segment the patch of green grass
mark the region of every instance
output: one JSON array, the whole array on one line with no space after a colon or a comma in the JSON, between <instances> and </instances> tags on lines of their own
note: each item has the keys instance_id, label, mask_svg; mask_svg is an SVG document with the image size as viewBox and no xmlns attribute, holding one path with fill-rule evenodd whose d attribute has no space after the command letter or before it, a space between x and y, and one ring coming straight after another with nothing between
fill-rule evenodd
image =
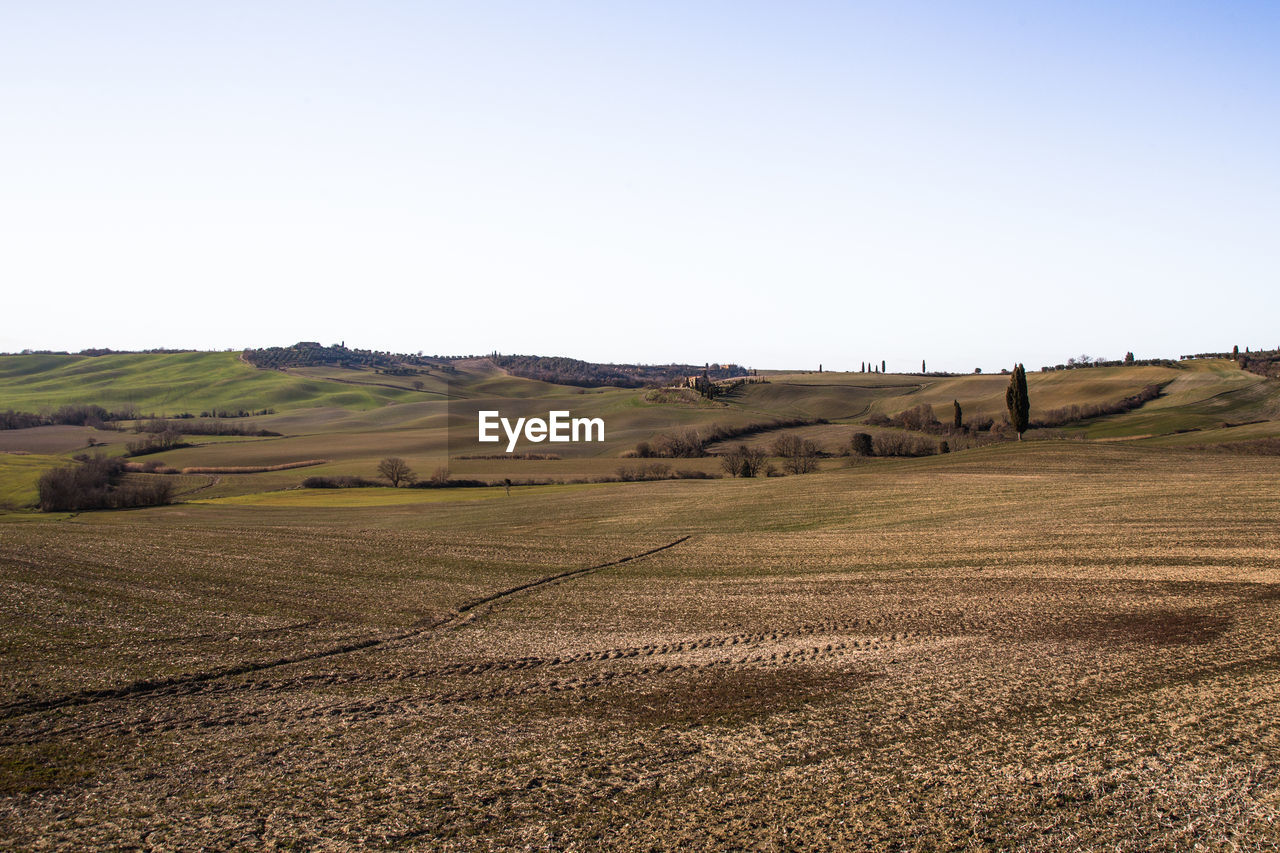
<instances>
[{"instance_id":1,"label":"patch of green grass","mask_svg":"<svg viewBox=\"0 0 1280 853\"><path fill-rule=\"evenodd\" d=\"M42 474L51 468L66 464L67 460L52 456L30 454L32 455L0 454L0 508L15 509L23 509L35 506L38 500L37 482Z\"/></svg>"},{"instance_id":2,"label":"patch of green grass","mask_svg":"<svg viewBox=\"0 0 1280 853\"><path fill-rule=\"evenodd\" d=\"M1131 412L1097 419L1069 429L1083 433L1089 439L1102 439L1170 435L1185 431L1222 428L1227 423L1239 424L1257 420L1269 420L1280 416L1280 383L1239 369L1234 362L1226 360L1191 361L1165 389L1161 397Z\"/></svg>"},{"instance_id":3,"label":"patch of green grass","mask_svg":"<svg viewBox=\"0 0 1280 853\"><path fill-rule=\"evenodd\" d=\"M422 400L423 394L406 389L342 383L328 379L307 378L280 371L262 370L241 361L238 352L194 352L190 353L116 354L95 357L14 355L0 357L0 409L37 412L68 404L96 404L113 411L132 407L145 414L172 414L216 409L283 410L321 406L334 406L346 409L370 409L391 403Z\"/></svg>"}]
</instances>

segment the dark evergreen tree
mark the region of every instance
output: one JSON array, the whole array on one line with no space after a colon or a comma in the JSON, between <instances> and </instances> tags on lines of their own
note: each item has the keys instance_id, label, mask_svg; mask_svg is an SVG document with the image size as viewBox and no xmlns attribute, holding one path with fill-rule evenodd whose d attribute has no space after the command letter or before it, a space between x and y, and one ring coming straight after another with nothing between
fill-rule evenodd
<instances>
[{"instance_id":1,"label":"dark evergreen tree","mask_svg":"<svg viewBox=\"0 0 1280 853\"><path fill-rule=\"evenodd\" d=\"M962 409L957 400L953 400L953 423L954 429L958 431L962 429Z\"/></svg>"},{"instance_id":2,"label":"dark evergreen tree","mask_svg":"<svg viewBox=\"0 0 1280 853\"><path fill-rule=\"evenodd\" d=\"M1006 401L1010 421L1017 432L1019 441L1027 428L1029 420L1029 402L1025 370L1022 364L1017 364L1011 374L1009 387L1006 392Z\"/></svg>"}]
</instances>

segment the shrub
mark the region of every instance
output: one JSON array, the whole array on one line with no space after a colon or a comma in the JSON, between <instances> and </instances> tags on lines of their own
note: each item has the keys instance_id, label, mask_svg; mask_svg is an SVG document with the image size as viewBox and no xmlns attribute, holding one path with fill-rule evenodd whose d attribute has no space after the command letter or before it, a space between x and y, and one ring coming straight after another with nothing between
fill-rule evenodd
<instances>
[{"instance_id":1,"label":"shrub","mask_svg":"<svg viewBox=\"0 0 1280 853\"><path fill-rule=\"evenodd\" d=\"M968 427L970 431L990 431L994 425L994 419L988 415L982 417L978 417L969 422Z\"/></svg>"},{"instance_id":2,"label":"shrub","mask_svg":"<svg viewBox=\"0 0 1280 853\"><path fill-rule=\"evenodd\" d=\"M896 433L886 433L875 437L873 441L874 455L881 456L914 457L933 455L938 451L933 442L919 437Z\"/></svg>"},{"instance_id":3,"label":"shrub","mask_svg":"<svg viewBox=\"0 0 1280 853\"><path fill-rule=\"evenodd\" d=\"M379 482L355 476L339 475L332 476L313 476L303 479L302 488L325 489L354 488L380 486Z\"/></svg>"},{"instance_id":4,"label":"shrub","mask_svg":"<svg viewBox=\"0 0 1280 853\"><path fill-rule=\"evenodd\" d=\"M871 456L873 452L873 447L872 436L864 432L855 432L852 437L851 442L850 449L853 454L859 456Z\"/></svg>"},{"instance_id":5,"label":"shrub","mask_svg":"<svg viewBox=\"0 0 1280 853\"><path fill-rule=\"evenodd\" d=\"M720 475L700 470L677 470L673 472L672 479L695 479L699 480L714 479L719 479Z\"/></svg>"},{"instance_id":6,"label":"shrub","mask_svg":"<svg viewBox=\"0 0 1280 853\"><path fill-rule=\"evenodd\" d=\"M938 428L940 424L931 405L927 403L922 403L914 407L907 409L890 420L894 425L908 430L925 431Z\"/></svg>"},{"instance_id":7,"label":"shrub","mask_svg":"<svg viewBox=\"0 0 1280 853\"><path fill-rule=\"evenodd\" d=\"M503 483L471 479L460 479L452 478L447 471L445 479L439 479L434 475L430 478L407 483L408 488L464 488L485 487L503 485ZM513 480L508 482L514 485L528 485L545 484L554 482L548 479L541 480L527 479L518 481Z\"/></svg>"},{"instance_id":8,"label":"shrub","mask_svg":"<svg viewBox=\"0 0 1280 853\"><path fill-rule=\"evenodd\" d=\"M669 465L664 463L648 463L643 465L633 466L620 466L617 470L617 477L624 482L649 481L671 479L671 470Z\"/></svg>"}]
</instances>

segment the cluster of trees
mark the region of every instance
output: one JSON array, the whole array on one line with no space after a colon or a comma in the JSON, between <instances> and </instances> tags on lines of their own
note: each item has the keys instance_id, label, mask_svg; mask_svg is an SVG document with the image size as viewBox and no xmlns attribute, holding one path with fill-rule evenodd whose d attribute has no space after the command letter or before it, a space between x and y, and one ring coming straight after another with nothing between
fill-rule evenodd
<instances>
[{"instance_id":1,"label":"cluster of trees","mask_svg":"<svg viewBox=\"0 0 1280 853\"><path fill-rule=\"evenodd\" d=\"M913 436L901 433L887 433L874 436L864 432L855 432L851 437L848 449L849 455L857 457L918 457L950 452L950 444L945 440L937 443L919 436Z\"/></svg>"},{"instance_id":2,"label":"cluster of trees","mask_svg":"<svg viewBox=\"0 0 1280 853\"><path fill-rule=\"evenodd\" d=\"M1147 366L1178 367L1178 363L1173 360L1160 358L1144 359L1135 359L1133 352L1127 352L1122 360L1109 360L1103 357L1095 357L1085 354L1070 358L1064 363L1051 366L1044 366L1040 368L1041 372L1048 372L1096 367Z\"/></svg>"},{"instance_id":3,"label":"cluster of trees","mask_svg":"<svg viewBox=\"0 0 1280 853\"><path fill-rule=\"evenodd\" d=\"M1207 352L1192 354L1186 354L1179 356L1183 360L1206 359L1231 359L1240 360L1242 355L1237 344L1230 352ZM1265 350L1253 351L1246 345L1243 355L1248 359L1256 358L1261 359L1280 359L1280 345L1272 350Z\"/></svg>"},{"instance_id":4,"label":"cluster of trees","mask_svg":"<svg viewBox=\"0 0 1280 853\"><path fill-rule=\"evenodd\" d=\"M725 472L733 477L753 478L764 472L769 460L768 455L763 449L749 447L744 443L740 443L721 455L721 465Z\"/></svg>"},{"instance_id":5,"label":"cluster of trees","mask_svg":"<svg viewBox=\"0 0 1280 853\"><path fill-rule=\"evenodd\" d=\"M913 436L902 433L882 433L872 438L872 453L859 455L872 455L882 457L916 457L929 456L950 451L949 443L944 440L940 444L919 436Z\"/></svg>"},{"instance_id":6,"label":"cluster of trees","mask_svg":"<svg viewBox=\"0 0 1280 853\"><path fill-rule=\"evenodd\" d=\"M429 478L418 479L404 460L398 457L387 457L378 464L378 475L394 487L431 488L486 487L504 486L509 491L513 485L544 485L568 483L584 483L629 482L678 479L714 479L720 476L697 470L687 471L673 469L669 464L653 462L620 466L614 475L569 479L532 479L491 481L453 478L447 468L437 468ZM325 489L368 487L384 485L383 481L343 475L310 476L301 483L304 488Z\"/></svg>"},{"instance_id":7,"label":"cluster of trees","mask_svg":"<svg viewBox=\"0 0 1280 853\"><path fill-rule=\"evenodd\" d=\"M744 443L739 443L719 455L722 469L732 477L755 477L761 475L773 476L778 473L771 463L771 456L781 459L783 472L791 474L809 473L817 470L819 459L825 455L814 442L791 433L785 433L775 437L768 449L750 447Z\"/></svg>"},{"instance_id":8,"label":"cluster of trees","mask_svg":"<svg viewBox=\"0 0 1280 853\"><path fill-rule=\"evenodd\" d=\"M718 381L711 378L705 371L702 375L686 378L684 386L692 389L707 400L713 400L718 397L730 394L749 381L744 377L739 377L729 381Z\"/></svg>"},{"instance_id":9,"label":"cluster of trees","mask_svg":"<svg viewBox=\"0 0 1280 853\"><path fill-rule=\"evenodd\" d=\"M57 425L89 426L104 429L109 422L137 418L137 412L132 410L110 411L101 406L92 404L63 405L49 414L37 414L8 410L0 414L0 429L20 429L40 426Z\"/></svg>"},{"instance_id":10,"label":"cluster of trees","mask_svg":"<svg viewBox=\"0 0 1280 853\"><path fill-rule=\"evenodd\" d=\"M940 435L961 431L965 428L962 422L962 411L958 401L953 401L953 415L950 423L944 424L938 419L933 406L927 403L923 403L905 410L893 416L888 416L881 413L874 413L865 419L870 426L891 427ZM988 418L985 424L989 429L991 422Z\"/></svg>"},{"instance_id":11,"label":"cluster of trees","mask_svg":"<svg viewBox=\"0 0 1280 853\"><path fill-rule=\"evenodd\" d=\"M200 412L199 417L204 418L215 418L226 419L245 418L255 416L263 416L276 413L273 408L266 408L259 410L249 410L241 409L235 410L223 409L207 410ZM171 417L182 419L190 419L196 417L191 413L181 413Z\"/></svg>"},{"instance_id":12,"label":"cluster of trees","mask_svg":"<svg viewBox=\"0 0 1280 853\"><path fill-rule=\"evenodd\" d=\"M1237 359L1242 369L1264 376L1275 378L1280 378L1280 351L1249 352L1247 348L1244 354L1237 354Z\"/></svg>"},{"instance_id":13,"label":"cluster of trees","mask_svg":"<svg viewBox=\"0 0 1280 853\"><path fill-rule=\"evenodd\" d=\"M963 410L958 400L953 400L950 420L946 423L941 422L930 403L921 403L892 416L881 413L874 413L866 418L866 423L872 426L897 428L915 432L922 432L938 435L949 435L990 430L995 425L990 417L976 419L966 424L963 420ZM1010 377L1010 383L1006 392L1006 405L1009 415L1009 423L1019 436L1027 429L1029 416L1029 397L1027 391L1025 367L1018 363L1012 371L1005 371ZM895 439L880 442L884 452L877 450L874 455L928 455L938 450L932 442L917 440L914 444ZM854 455L867 455L854 451ZM908 452L901 452L902 448L907 448Z\"/></svg>"},{"instance_id":14,"label":"cluster of trees","mask_svg":"<svg viewBox=\"0 0 1280 853\"><path fill-rule=\"evenodd\" d=\"M182 433L172 429L165 429L158 432L147 433L141 438L127 442L127 451L126 456L134 457L162 452L191 446L191 444L182 440Z\"/></svg>"},{"instance_id":15,"label":"cluster of trees","mask_svg":"<svg viewBox=\"0 0 1280 853\"><path fill-rule=\"evenodd\" d=\"M781 459L784 471L791 474L809 473L817 470L818 459L824 455L815 443L791 433L785 433L775 438L770 447L770 454Z\"/></svg>"},{"instance_id":16,"label":"cluster of trees","mask_svg":"<svg viewBox=\"0 0 1280 853\"><path fill-rule=\"evenodd\" d=\"M291 346L244 350L243 356L246 361L260 368L280 369L288 367L331 366L346 368L372 367L387 370L399 369L406 365L431 366L434 362L420 353L416 355L359 349L348 349L341 343L325 347L317 342L299 342Z\"/></svg>"},{"instance_id":17,"label":"cluster of trees","mask_svg":"<svg viewBox=\"0 0 1280 853\"><path fill-rule=\"evenodd\" d=\"M94 457L80 456L77 464L53 469L44 473L38 481L39 508L45 512L74 511L107 508L124 508L168 504L172 497L172 481L159 477L148 477L144 475L126 476L124 460L99 455Z\"/></svg>"},{"instance_id":18,"label":"cluster of trees","mask_svg":"<svg viewBox=\"0 0 1280 853\"><path fill-rule=\"evenodd\" d=\"M570 358L494 354L489 357L493 363L513 375L557 384L584 387L601 387L605 386L631 388L685 384L690 376L701 375L709 382L747 376L751 372L737 364L707 364L701 367L685 364L651 365L593 363Z\"/></svg>"},{"instance_id":19,"label":"cluster of trees","mask_svg":"<svg viewBox=\"0 0 1280 853\"><path fill-rule=\"evenodd\" d=\"M886 361L882 360L878 366L872 362L861 362L860 373L886 373ZM924 363L922 360L922 373L923 371Z\"/></svg>"},{"instance_id":20,"label":"cluster of trees","mask_svg":"<svg viewBox=\"0 0 1280 853\"><path fill-rule=\"evenodd\" d=\"M93 357L114 354L170 354L196 352L198 350L186 349L156 348L137 350L115 350L108 348L85 348L73 355ZM20 351L20 355L72 355L69 351L41 350L27 348ZM1 354L10 355L14 353L0 353Z\"/></svg>"},{"instance_id":21,"label":"cluster of trees","mask_svg":"<svg viewBox=\"0 0 1280 853\"><path fill-rule=\"evenodd\" d=\"M223 423L213 420L200 420L151 418L146 420L140 420L135 424L134 431L140 433L159 433L170 432L186 435L249 436L265 437L282 435L281 433L259 428L253 424L241 424Z\"/></svg>"},{"instance_id":22,"label":"cluster of trees","mask_svg":"<svg viewBox=\"0 0 1280 853\"><path fill-rule=\"evenodd\" d=\"M115 422L142 419L179 421L196 419L197 415L187 412L157 418L155 414L144 416L132 407L114 411L95 404L63 405L50 413L40 414L9 410L0 413L0 430L17 429L54 425L88 426L100 429L119 429ZM272 414L275 410L269 408L254 411L242 409L236 410L204 410L197 417L205 419L235 419ZM264 431L236 432L234 427L183 427L173 426L189 434L232 435L278 435ZM138 431L156 431L145 427L134 427Z\"/></svg>"}]
</instances>

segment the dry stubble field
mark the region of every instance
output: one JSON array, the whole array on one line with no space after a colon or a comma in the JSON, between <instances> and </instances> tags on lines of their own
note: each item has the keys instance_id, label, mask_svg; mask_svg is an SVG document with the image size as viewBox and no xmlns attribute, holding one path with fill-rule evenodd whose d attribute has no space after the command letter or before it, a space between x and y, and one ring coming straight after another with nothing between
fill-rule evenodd
<instances>
[{"instance_id":1,"label":"dry stubble field","mask_svg":"<svg viewBox=\"0 0 1280 853\"><path fill-rule=\"evenodd\" d=\"M623 484L555 493L526 490L503 499L357 509L195 506L0 524L4 680L0 692L0 836L10 848L231 847L442 849L1260 849L1280 844L1280 460L1040 442L772 480Z\"/></svg>"}]
</instances>

